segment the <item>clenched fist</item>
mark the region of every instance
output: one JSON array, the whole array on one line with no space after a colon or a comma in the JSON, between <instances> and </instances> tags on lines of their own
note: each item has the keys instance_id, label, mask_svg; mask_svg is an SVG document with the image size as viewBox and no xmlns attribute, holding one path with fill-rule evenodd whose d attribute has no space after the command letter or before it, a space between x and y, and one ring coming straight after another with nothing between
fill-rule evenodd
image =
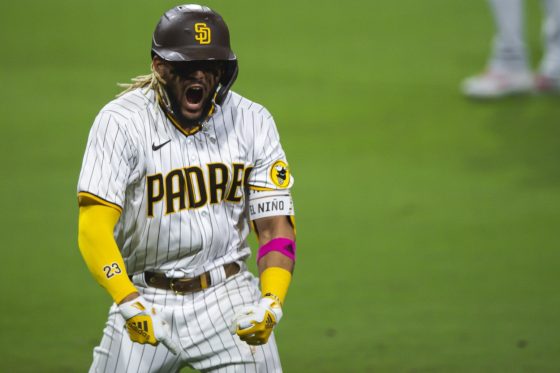
<instances>
[{"instance_id":1,"label":"clenched fist","mask_svg":"<svg viewBox=\"0 0 560 373\"><path fill-rule=\"evenodd\" d=\"M268 340L274 327L279 321L283 314L279 300L273 296L266 296L261 299L259 303L255 305L245 306L238 311L233 320L230 330L232 334L236 334L249 345L258 345L265 344Z\"/></svg>"},{"instance_id":2,"label":"clenched fist","mask_svg":"<svg viewBox=\"0 0 560 373\"><path fill-rule=\"evenodd\" d=\"M146 301L140 296L130 301L123 303L118 306L119 311L126 321L126 325L131 341L143 344L150 344L156 346L160 342L168 348L172 353L176 355L180 352L180 348L171 338L170 329L167 323L159 317L154 308L148 305Z\"/></svg>"}]
</instances>

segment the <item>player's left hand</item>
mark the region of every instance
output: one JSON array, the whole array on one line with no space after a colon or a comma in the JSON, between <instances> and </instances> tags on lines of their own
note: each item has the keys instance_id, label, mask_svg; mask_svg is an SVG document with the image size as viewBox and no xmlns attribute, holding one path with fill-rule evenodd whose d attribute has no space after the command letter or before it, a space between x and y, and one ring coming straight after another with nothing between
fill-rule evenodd
<instances>
[{"instance_id":1,"label":"player's left hand","mask_svg":"<svg viewBox=\"0 0 560 373\"><path fill-rule=\"evenodd\" d=\"M280 303L277 298L270 296L266 296L262 298L258 304L244 307L235 315L230 330L232 334L236 334L249 345L261 345L267 342L275 325L279 322L283 314Z\"/></svg>"}]
</instances>

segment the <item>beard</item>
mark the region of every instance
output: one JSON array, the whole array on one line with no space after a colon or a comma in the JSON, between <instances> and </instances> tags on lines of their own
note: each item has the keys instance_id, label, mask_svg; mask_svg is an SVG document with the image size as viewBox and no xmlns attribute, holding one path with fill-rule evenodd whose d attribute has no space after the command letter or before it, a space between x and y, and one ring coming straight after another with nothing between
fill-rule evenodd
<instances>
[{"instance_id":1,"label":"beard","mask_svg":"<svg viewBox=\"0 0 560 373\"><path fill-rule=\"evenodd\" d=\"M214 97L218 87L217 83L213 88L202 97L199 103L200 105L200 109L198 113L194 113L186 109L184 104L185 100L186 92L176 93L178 92L171 92L170 87L164 87L169 100L171 113L184 128L192 128L201 125L206 121L214 106Z\"/></svg>"}]
</instances>

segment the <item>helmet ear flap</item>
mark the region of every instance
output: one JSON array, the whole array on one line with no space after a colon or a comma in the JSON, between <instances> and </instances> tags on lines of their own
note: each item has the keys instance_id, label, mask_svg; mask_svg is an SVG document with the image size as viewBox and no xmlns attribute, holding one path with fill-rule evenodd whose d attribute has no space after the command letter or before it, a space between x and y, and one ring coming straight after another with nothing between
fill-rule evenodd
<instances>
[{"instance_id":1,"label":"helmet ear flap","mask_svg":"<svg viewBox=\"0 0 560 373\"><path fill-rule=\"evenodd\" d=\"M228 61L225 68L224 76L220 82L221 86L217 92L215 100L215 104L221 105L226 97L231 87L234 83L237 77L239 69L237 60L232 61Z\"/></svg>"}]
</instances>

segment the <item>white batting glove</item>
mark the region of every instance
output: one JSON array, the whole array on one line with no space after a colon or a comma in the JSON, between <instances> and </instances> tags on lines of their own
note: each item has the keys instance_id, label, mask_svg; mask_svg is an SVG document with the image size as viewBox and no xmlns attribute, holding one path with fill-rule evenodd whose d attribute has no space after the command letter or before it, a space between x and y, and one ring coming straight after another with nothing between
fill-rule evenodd
<instances>
[{"instance_id":1,"label":"white batting glove","mask_svg":"<svg viewBox=\"0 0 560 373\"><path fill-rule=\"evenodd\" d=\"M179 354L181 350L177 343L172 340L169 325L156 314L156 310L152 307L140 296L132 300L119 305L118 309L126 321L126 325L131 341L143 344L150 344L156 346L160 342L170 350L175 355Z\"/></svg>"},{"instance_id":2,"label":"white batting glove","mask_svg":"<svg viewBox=\"0 0 560 373\"><path fill-rule=\"evenodd\" d=\"M279 300L275 297L264 296L257 305L245 306L238 311L235 316L231 325L230 330L232 334L236 334L249 345L258 345L265 344L268 340L274 327L280 320L283 314Z\"/></svg>"}]
</instances>

